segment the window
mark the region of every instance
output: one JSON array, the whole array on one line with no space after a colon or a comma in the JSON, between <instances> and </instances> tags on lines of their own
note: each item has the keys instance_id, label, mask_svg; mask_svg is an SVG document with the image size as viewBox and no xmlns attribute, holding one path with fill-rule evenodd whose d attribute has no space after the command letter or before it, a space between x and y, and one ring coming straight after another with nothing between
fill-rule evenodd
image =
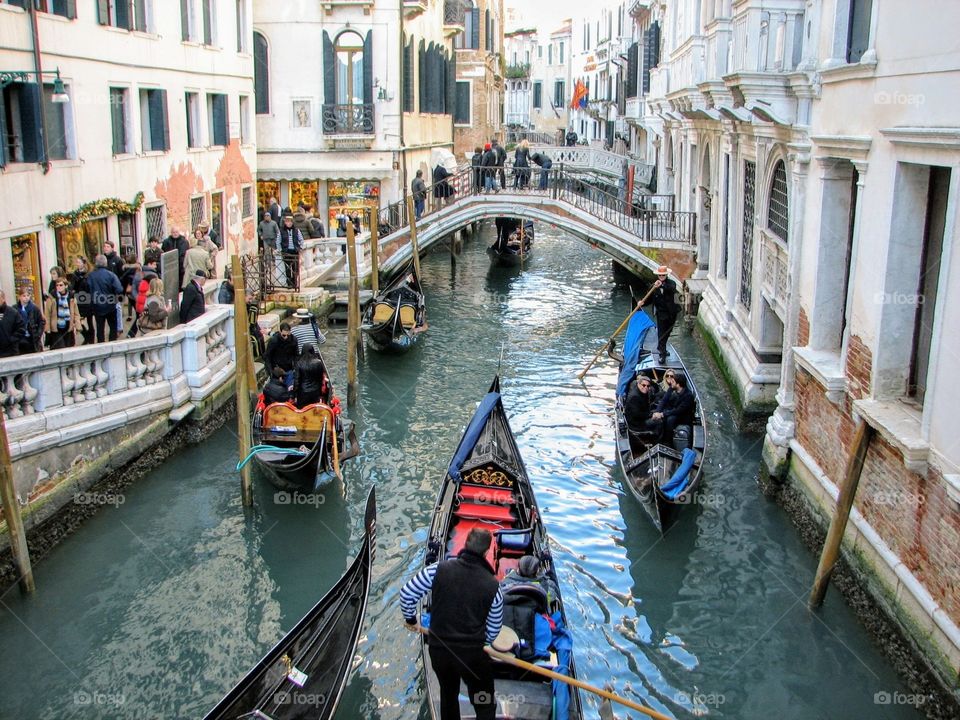
<instances>
[{"instance_id":1,"label":"window","mask_svg":"<svg viewBox=\"0 0 960 720\"><path fill-rule=\"evenodd\" d=\"M247 0L237 0L236 5L237 53L245 53L249 52L248 40L249 32L247 14Z\"/></svg>"},{"instance_id":2,"label":"window","mask_svg":"<svg viewBox=\"0 0 960 720\"><path fill-rule=\"evenodd\" d=\"M525 64L529 65L531 60L530 55L530 51L526 49L525 54Z\"/></svg>"},{"instance_id":3,"label":"window","mask_svg":"<svg viewBox=\"0 0 960 720\"><path fill-rule=\"evenodd\" d=\"M402 112L414 112L414 54L415 50L413 37L411 37L404 49L402 60L403 60L403 81Z\"/></svg>"},{"instance_id":4,"label":"window","mask_svg":"<svg viewBox=\"0 0 960 720\"><path fill-rule=\"evenodd\" d=\"M76 0L37 0L36 6L38 11L57 15L71 19L76 19ZM9 3L22 7L26 6L26 0Z\"/></svg>"},{"instance_id":5,"label":"window","mask_svg":"<svg viewBox=\"0 0 960 720\"><path fill-rule=\"evenodd\" d=\"M743 226L739 298L742 305L749 309L751 304L752 296L753 248L756 162L744 161Z\"/></svg>"},{"instance_id":6,"label":"window","mask_svg":"<svg viewBox=\"0 0 960 720\"><path fill-rule=\"evenodd\" d=\"M267 43L265 38L260 32L253 32L254 74L255 104L256 114L269 114L270 110L269 83L269 60Z\"/></svg>"},{"instance_id":7,"label":"window","mask_svg":"<svg viewBox=\"0 0 960 720\"><path fill-rule=\"evenodd\" d=\"M336 57L336 105L358 105L364 103L364 45L363 40L359 34L352 32L343 32L337 38L335 49Z\"/></svg>"},{"instance_id":8,"label":"window","mask_svg":"<svg viewBox=\"0 0 960 720\"><path fill-rule=\"evenodd\" d=\"M463 33L458 33L454 40L454 47L458 49L480 49L480 12L471 0L464 0L465 13L464 18L465 21Z\"/></svg>"},{"instance_id":9,"label":"window","mask_svg":"<svg viewBox=\"0 0 960 720\"><path fill-rule=\"evenodd\" d=\"M558 108L563 107L565 103L565 85L563 80L556 80L554 90L554 106Z\"/></svg>"},{"instance_id":10,"label":"window","mask_svg":"<svg viewBox=\"0 0 960 720\"><path fill-rule=\"evenodd\" d=\"M125 88L109 88L112 135L112 151L115 156L133 152L127 130L129 121L129 91Z\"/></svg>"},{"instance_id":11,"label":"window","mask_svg":"<svg viewBox=\"0 0 960 720\"><path fill-rule=\"evenodd\" d=\"M454 123L460 125L470 125L472 120L471 109L471 83L468 81L456 81L456 93L454 115Z\"/></svg>"},{"instance_id":12,"label":"window","mask_svg":"<svg viewBox=\"0 0 960 720\"><path fill-rule=\"evenodd\" d=\"M195 0L180 0L181 26L181 37L183 41L190 41L192 42L197 40L196 10L195 5Z\"/></svg>"},{"instance_id":13,"label":"window","mask_svg":"<svg viewBox=\"0 0 960 720\"><path fill-rule=\"evenodd\" d=\"M209 46L214 45L216 40L215 5L214 0L201 0L203 36L203 43Z\"/></svg>"},{"instance_id":14,"label":"window","mask_svg":"<svg viewBox=\"0 0 960 720\"><path fill-rule=\"evenodd\" d=\"M784 242L788 242L788 211L789 207L788 188L784 160L779 160L774 167L768 204L767 225L769 230Z\"/></svg>"},{"instance_id":15,"label":"window","mask_svg":"<svg viewBox=\"0 0 960 720\"><path fill-rule=\"evenodd\" d=\"M145 209L146 231L146 235L148 239L154 237L162 239L166 237L165 206L161 205L147 206Z\"/></svg>"},{"instance_id":16,"label":"window","mask_svg":"<svg viewBox=\"0 0 960 720\"><path fill-rule=\"evenodd\" d=\"M659 64L660 52L660 26L658 22L654 22L644 33L643 66L643 71L641 87L641 93L644 95L648 94L650 89L650 71Z\"/></svg>"},{"instance_id":17,"label":"window","mask_svg":"<svg viewBox=\"0 0 960 720\"><path fill-rule=\"evenodd\" d=\"M30 163L69 158L68 119L64 104L52 103L53 84L40 85L33 83L16 82L3 89L0 100L0 168L8 162ZM45 134L47 141L47 156L44 157L43 138ZM43 116L39 107L43 101ZM44 117L45 125L40 124Z\"/></svg>"},{"instance_id":18,"label":"window","mask_svg":"<svg viewBox=\"0 0 960 720\"><path fill-rule=\"evenodd\" d=\"M534 81L533 86L533 109L542 109L542 81Z\"/></svg>"},{"instance_id":19,"label":"window","mask_svg":"<svg viewBox=\"0 0 960 720\"><path fill-rule=\"evenodd\" d=\"M167 110L166 91L159 89L141 89L140 94L140 106L142 147L145 152L154 151L166 151L170 149Z\"/></svg>"},{"instance_id":20,"label":"window","mask_svg":"<svg viewBox=\"0 0 960 720\"><path fill-rule=\"evenodd\" d=\"M202 147L201 136L200 109L199 93L187 91L185 95L187 141L188 148L195 148Z\"/></svg>"},{"instance_id":21,"label":"window","mask_svg":"<svg viewBox=\"0 0 960 720\"><path fill-rule=\"evenodd\" d=\"M190 203L190 222L191 220L190 230L191 234L196 227L204 221L206 217L205 206L205 196L192 197Z\"/></svg>"},{"instance_id":22,"label":"window","mask_svg":"<svg viewBox=\"0 0 960 720\"><path fill-rule=\"evenodd\" d=\"M488 8L485 12L485 41L484 46L487 51L492 51L492 41L493 37L491 15Z\"/></svg>"},{"instance_id":23,"label":"window","mask_svg":"<svg viewBox=\"0 0 960 720\"><path fill-rule=\"evenodd\" d=\"M543 46L538 44L537 49L538 59L542 59L543 55Z\"/></svg>"},{"instance_id":24,"label":"window","mask_svg":"<svg viewBox=\"0 0 960 720\"><path fill-rule=\"evenodd\" d=\"M421 40L419 48L419 97L420 103L419 112L426 113L447 114L455 108L447 109L447 88L451 90L450 103L456 103L456 86L448 84L454 81L449 77L450 71L450 64L445 48L441 45L431 42L428 47L425 42Z\"/></svg>"},{"instance_id":25,"label":"window","mask_svg":"<svg viewBox=\"0 0 960 720\"><path fill-rule=\"evenodd\" d=\"M228 119L227 94L207 94L207 104L209 131L209 141L211 146L224 146L228 145L229 130Z\"/></svg>"},{"instance_id":26,"label":"window","mask_svg":"<svg viewBox=\"0 0 960 720\"><path fill-rule=\"evenodd\" d=\"M627 66L626 70L627 76L625 82L626 98L632 98L637 97L638 89L638 66L640 46L638 42L634 42L628 49L627 58Z\"/></svg>"},{"instance_id":27,"label":"window","mask_svg":"<svg viewBox=\"0 0 960 720\"><path fill-rule=\"evenodd\" d=\"M246 219L253 215L253 186L244 186L241 191L242 201L242 218Z\"/></svg>"},{"instance_id":28,"label":"window","mask_svg":"<svg viewBox=\"0 0 960 720\"><path fill-rule=\"evenodd\" d=\"M253 139L251 130L250 109L250 97L241 95L239 99L240 127L240 140L242 144L250 143Z\"/></svg>"},{"instance_id":29,"label":"window","mask_svg":"<svg viewBox=\"0 0 960 720\"><path fill-rule=\"evenodd\" d=\"M553 47L552 43L547 47L548 53L548 65L552 65L553 63Z\"/></svg>"},{"instance_id":30,"label":"window","mask_svg":"<svg viewBox=\"0 0 960 720\"><path fill-rule=\"evenodd\" d=\"M846 48L846 62L858 63L869 46L869 37L871 20L872 0L849 0L849 18Z\"/></svg>"},{"instance_id":31,"label":"window","mask_svg":"<svg viewBox=\"0 0 960 720\"><path fill-rule=\"evenodd\" d=\"M559 63L562 64L565 62L565 45L564 41L559 41Z\"/></svg>"},{"instance_id":32,"label":"window","mask_svg":"<svg viewBox=\"0 0 960 720\"><path fill-rule=\"evenodd\" d=\"M148 19L149 13L148 4L149 0L98 0L97 9L97 17L99 24L125 29L146 32L148 28Z\"/></svg>"}]
</instances>

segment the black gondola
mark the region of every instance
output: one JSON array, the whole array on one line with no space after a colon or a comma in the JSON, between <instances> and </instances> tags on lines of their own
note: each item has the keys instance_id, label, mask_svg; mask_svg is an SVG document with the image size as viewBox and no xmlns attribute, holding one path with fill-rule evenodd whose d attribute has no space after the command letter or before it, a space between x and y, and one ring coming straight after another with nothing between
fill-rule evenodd
<instances>
[{"instance_id":1,"label":"black gondola","mask_svg":"<svg viewBox=\"0 0 960 720\"><path fill-rule=\"evenodd\" d=\"M523 220L519 218L501 217L495 220L495 224L497 235L495 242L487 249L492 261L495 265L510 267L521 265L529 256L534 238L534 225L532 220Z\"/></svg>"},{"instance_id":2,"label":"black gondola","mask_svg":"<svg viewBox=\"0 0 960 720\"><path fill-rule=\"evenodd\" d=\"M634 313L628 326L621 363L615 407L617 450L618 459L628 488L642 505L657 528L663 532L673 523L679 510L692 502L702 479L703 463L706 442L701 401L695 385L672 345L667 344L668 354L666 363L657 362L656 333L648 331L655 325L643 311ZM693 424L677 426L670 444L660 443L657 433L645 428L629 428L624 411L625 391L640 373L659 386L665 372L670 369L684 374L695 401Z\"/></svg>"},{"instance_id":3,"label":"black gondola","mask_svg":"<svg viewBox=\"0 0 960 720\"><path fill-rule=\"evenodd\" d=\"M502 584L505 622L522 606L550 615L555 624L549 646L540 647L524 628L513 627L522 643L515 647L518 656L575 678L576 673L570 636L546 533L531 485L502 404L497 376L466 429L441 485L430 531L426 565L439 559L441 549L446 557L459 553L471 528L486 528L495 535L487 558ZM577 689L557 681L556 688L546 679L494 659L495 689L498 719L525 720L544 718L578 720L584 716ZM431 718L439 720L439 685L430 661L428 641L421 640ZM538 557L540 570L536 580L513 584L514 575L503 582L509 572L517 569L524 555ZM463 720L476 717L462 685L460 709ZM429 614L429 595L421 609Z\"/></svg>"},{"instance_id":4,"label":"black gondola","mask_svg":"<svg viewBox=\"0 0 960 720\"><path fill-rule=\"evenodd\" d=\"M297 624L206 716L206 720L233 720L241 718L259 718L263 720L326 720L333 717L350 672L367 605L375 543L376 523L375 490L371 489L367 499L365 517L365 538L357 556L341 579Z\"/></svg>"},{"instance_id":5,"label":"black gondola","mask_svg":"<svg viewBox=\"0 0 960 720\"><path fill-rule=\"evenodd\" d=\"M376 350L404 351L410 348L427 328L424 297L419 277L417 276L415 264L411 261L404 270L396 275L393 281L380 291L366 309L361 327L371 347Z\"/></svg>"},{"instance_id":6,"label":"black gondola","mask_svg":"<svg viewBox=\"0 0 960 720\"><path fill-rule=\"evenodd\" d=\"M311 492L336 478L342 479L340 463L359 454L359 447L352 422L341 415L339 399L335 395L324 365L324 373L327 379L321 401L298 409L292 402L265 404L261 397L254 411L251 429L253 447L251 453L253 461L275 486L284 490Z\"/></svg>"}]
</instances>

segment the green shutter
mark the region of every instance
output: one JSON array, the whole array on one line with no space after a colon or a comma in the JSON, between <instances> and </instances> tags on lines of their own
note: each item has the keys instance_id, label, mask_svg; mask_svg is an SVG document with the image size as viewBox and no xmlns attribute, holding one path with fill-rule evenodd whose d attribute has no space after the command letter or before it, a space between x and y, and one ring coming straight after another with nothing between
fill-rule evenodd
<instances>
[{"instance_id":1,"label":"green shutter","mask_svg":"<svg viewBox=\"0 0 960 720\"><path fill-rule=\"evenodd\" d=\"M5 91L0 88L0 168L6 167L7 161L7 145L8 139L7 135L6 122Z\"/></svg>"},{"instance_id":2,"label":"green shutter","mask_svg":"<svg viewBox=\"0 0 960 720\"><path fill-rule=\"evenodd\" d=\"M469 48L472 49L480 49L480 12L479 8L474 8L471 10L472 26Z\"/></svg>"},{"instance_id":3,"label":"green shutter","mask_svg":"<svg viewBox=\"0 0 960 720\"><path fill-rule=\"evenodd\" d=\"M130 14L129 0L114 0L115 11L116 15L116 27L127 29L131 29L132 26Z\"/></svg>"},{"instance_id":4,"label":"green shutter","mask_svg":"<svg viewBox=\"0 0 960 720\"><path fill-rule=\"evenodd\" d=\"M110 23L109 0L98 0L97 7L97 19L99 24L104 25L109 25ZM186 0L182 0L184 3Z\"/></svg>"},{"instance_id":5,"label":"green shutter","mask_svg":"<svg viewBox=\"0 0 960 720\"><path fill-rule=\"evenodd\" d=\"M419 45L418 56L418 78L419 112L422 113L428 112L427 105L426 85L427 81L427 62L425 41L421 40Z\"/></svg>"},{"instance_id":6,"label":"green shutter","mask_svg":"<svg viewBox=\"0 0 960 720\"><path fill-rule=\"evenodd\" d=\"M265 38L260 32L254 32L253 37L254 71L256 114L269 114L270 110L269 83L269 59L267 43Z\"/></svg>"},{"instance_id":7,"label":"green shutter","mask_svg":"<svg viewBox=\"0 0 960 720\"><path fill-rule=\"evenodd\" d=\"M191 40L190 31L190 9L189 0L180 0L181 28L181 36L183 41L187 41Z\"/></svg>"},{"instance_id":8,"label":"green shutter","mask_svg":"<svg viewBox=\"0 0 960 720\"><path fill-rule=\"evenodd\" d=\"M17 85L20 116L22 150L23 162L41 162L45 160L43 156L43 135L40 104L41 100L40 86L35 83L21 83Z\"/></svg>"},{"instance_id":9,"label":"green shutter","mask_svg":"<svg viewBox=\"0 0 960 720\"><path fill-rule=\"evenodd\" d=\"M372 39L372 30L368 30L363 43L363 95L365 104L373 104L373 62Z\"/></svg>"},{"instance_id":10,"label":"green shutter","mask_svg":"<svg viewBox=\"0 0 960 720\"><path fill-rule=\"evenodd\" d=\"M327 31L323 31L323 67L324 89L325 104L330 105L336 105L336 89L335 56L334 45Z\"/></svg>"},{"instance_id":11,"label":"green shutter","mask_svg":"<svg viewBox=\"0 0 960 720\"><path fill-rule=\"evenodd\" d=\"M228 117L227 96L223 94L218 94L213 96L212 101L213 125L213 145L224 146L228 145Z\"/></svg>"}]
</instances>

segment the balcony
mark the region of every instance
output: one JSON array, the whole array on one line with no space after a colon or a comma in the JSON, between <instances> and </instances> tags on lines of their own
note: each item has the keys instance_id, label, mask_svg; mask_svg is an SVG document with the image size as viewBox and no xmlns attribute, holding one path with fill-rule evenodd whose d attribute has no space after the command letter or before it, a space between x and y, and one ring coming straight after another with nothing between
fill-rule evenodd
<instances>
[{"instance_id":1,"label":"balcony","mask_svg":"<svg viewBox=\"0 0 960 720\"><path fill-rule=\"evenodd\" d=\"M763 231L763 241L761 247L762 258L761 263L762 272L761 289L764 296L781 319L786 318L786 310L789 299L789 255L786 246L780 241Z\"/></svg>"},{"instance_id":2,"label":"balcony","mask_svg":"<svg viewBox=\"0 0 960 720\"><path fill-rule=\"evenodd\" d=\"M445 0L444 5L444 15L443 32L446 37L451 37L465 31L465 7L462 0Z\"/></svg>"},{"instance_id":3,"label":"balcony","mask_svg":"<svg viewBox=\"0 0 960 720\"><path fill-rule=\"evenodd\" d=\"M347 105L324 104L322 110L322 130L325 135L335 136L345 139L367 139L372 142L374 131L374 107L372 103Z\"/></svg>"},{"instance_id":4,"label":"balcony","mask_svg":"<svg viewBox=\"0 0 960 720\"><path fill-rule=\"evenodd\" d=\"M404 18L408 20L417 17L427 11L429 2L428 0L403 0L403 8Z\"/></svg>"},{"instance_id":5,"label":"balcony","mask_svg":"<svg viewBox=\"0 0 960 720\"><path fill-rule=\"evenodd\" d=\"M527 79L530 75L530 66L527 62L522 64L508 65L505 70L505 77L508 79Z\"/></svg>"},{"instance_id":6,"label":"balcony","mask_svg":"<svg viewBox=\"0 0 960 720\"><path fill-rule=\"evenodd\" d=\"M331 15L336 7L343 7L362 8L365 15L369 15L373 9L375 0L321 0L320 3L327 15Z\"/></svg>"}]
</instances>

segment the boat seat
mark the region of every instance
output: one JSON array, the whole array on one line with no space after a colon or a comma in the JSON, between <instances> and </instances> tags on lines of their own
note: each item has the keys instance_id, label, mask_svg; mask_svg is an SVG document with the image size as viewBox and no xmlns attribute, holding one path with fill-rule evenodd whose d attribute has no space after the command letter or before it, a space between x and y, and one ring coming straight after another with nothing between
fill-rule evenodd
<instances>
[{"instance_id":1,"label":"boat seat","mask_svg":"<svg viewBox=\"0 0 960 720\"><path fill-rule=\"evenodd\" d=\"M394 313L394 307L387 303L377 303L374 309L372 320L374 324L382 324L388 322L392 317Z\"/></svg>"},{"instance_id":2,"label":"boat seat","mask_svg":"<svg viewBox=\"0 0 960 720\"><path fill-rule=\"evenodd\" d=\"M406 330L414 327L416 323L416 309L410 305L400 305L400 323Z\"/></svg>"},{"instance_id":3,"label":"boat seat","mask_svg":"<svg viewBox=\"0 0 960 720\"><path fill-rule=\"evenodd\" d=\"M705 434L703 425L695 425L693 427L693 439L692 448L703 448L705 445Z\"/></svg>"},{"instance_id":4,"label":"boat seat","mask_svg":"<svg viewBox=\"0 0 960 720\"><path fill-rule=\"evenodd\" d=\"M533 536L533 531L528 528L523 528L519 529L511 529L497 530L494 534L497 540L500 556L503 557L507 556L518 557L528 554L532 544Z\"/></svg>"},{"instance_id":5,"label":"boat seat","mask_svg":"<svg viewBox=\"0 0 960 720\"><path fill-rule=\"evenodd\" d=\"M453 514L458 518L483 520L487 521L513 523L515 520L514 514L510 508L505 506L475 503L471 502L461 502Z\"/></svg>"},{"instance_id":6,"label":"boat seat","mask_svg":"<svg viewBox=\"0 0 960 720\"><path fill-rule=\"evenodd\" d=\"M448 557L455 557L462 551L468 535L471 530L476 528L488 530L493 534L500 528L494 524L477 519L458 519L452 529L446 550ZM493 540L485 556L487 561L492 569L496 569L497 542L495 534Z\"/></svg>"},{"instance_id":7,"label":"boat seat","mask_svg":"<svg viewBox=\"0 0 960 720\"><path fill-rule=\"evenodd\" d=\"M514 505L516 501L511 491L507 489L465 484L462 484L459 489L458 499L461 501L474 502L483 504L506 505Z\"/></svg>"}]
</instances>

